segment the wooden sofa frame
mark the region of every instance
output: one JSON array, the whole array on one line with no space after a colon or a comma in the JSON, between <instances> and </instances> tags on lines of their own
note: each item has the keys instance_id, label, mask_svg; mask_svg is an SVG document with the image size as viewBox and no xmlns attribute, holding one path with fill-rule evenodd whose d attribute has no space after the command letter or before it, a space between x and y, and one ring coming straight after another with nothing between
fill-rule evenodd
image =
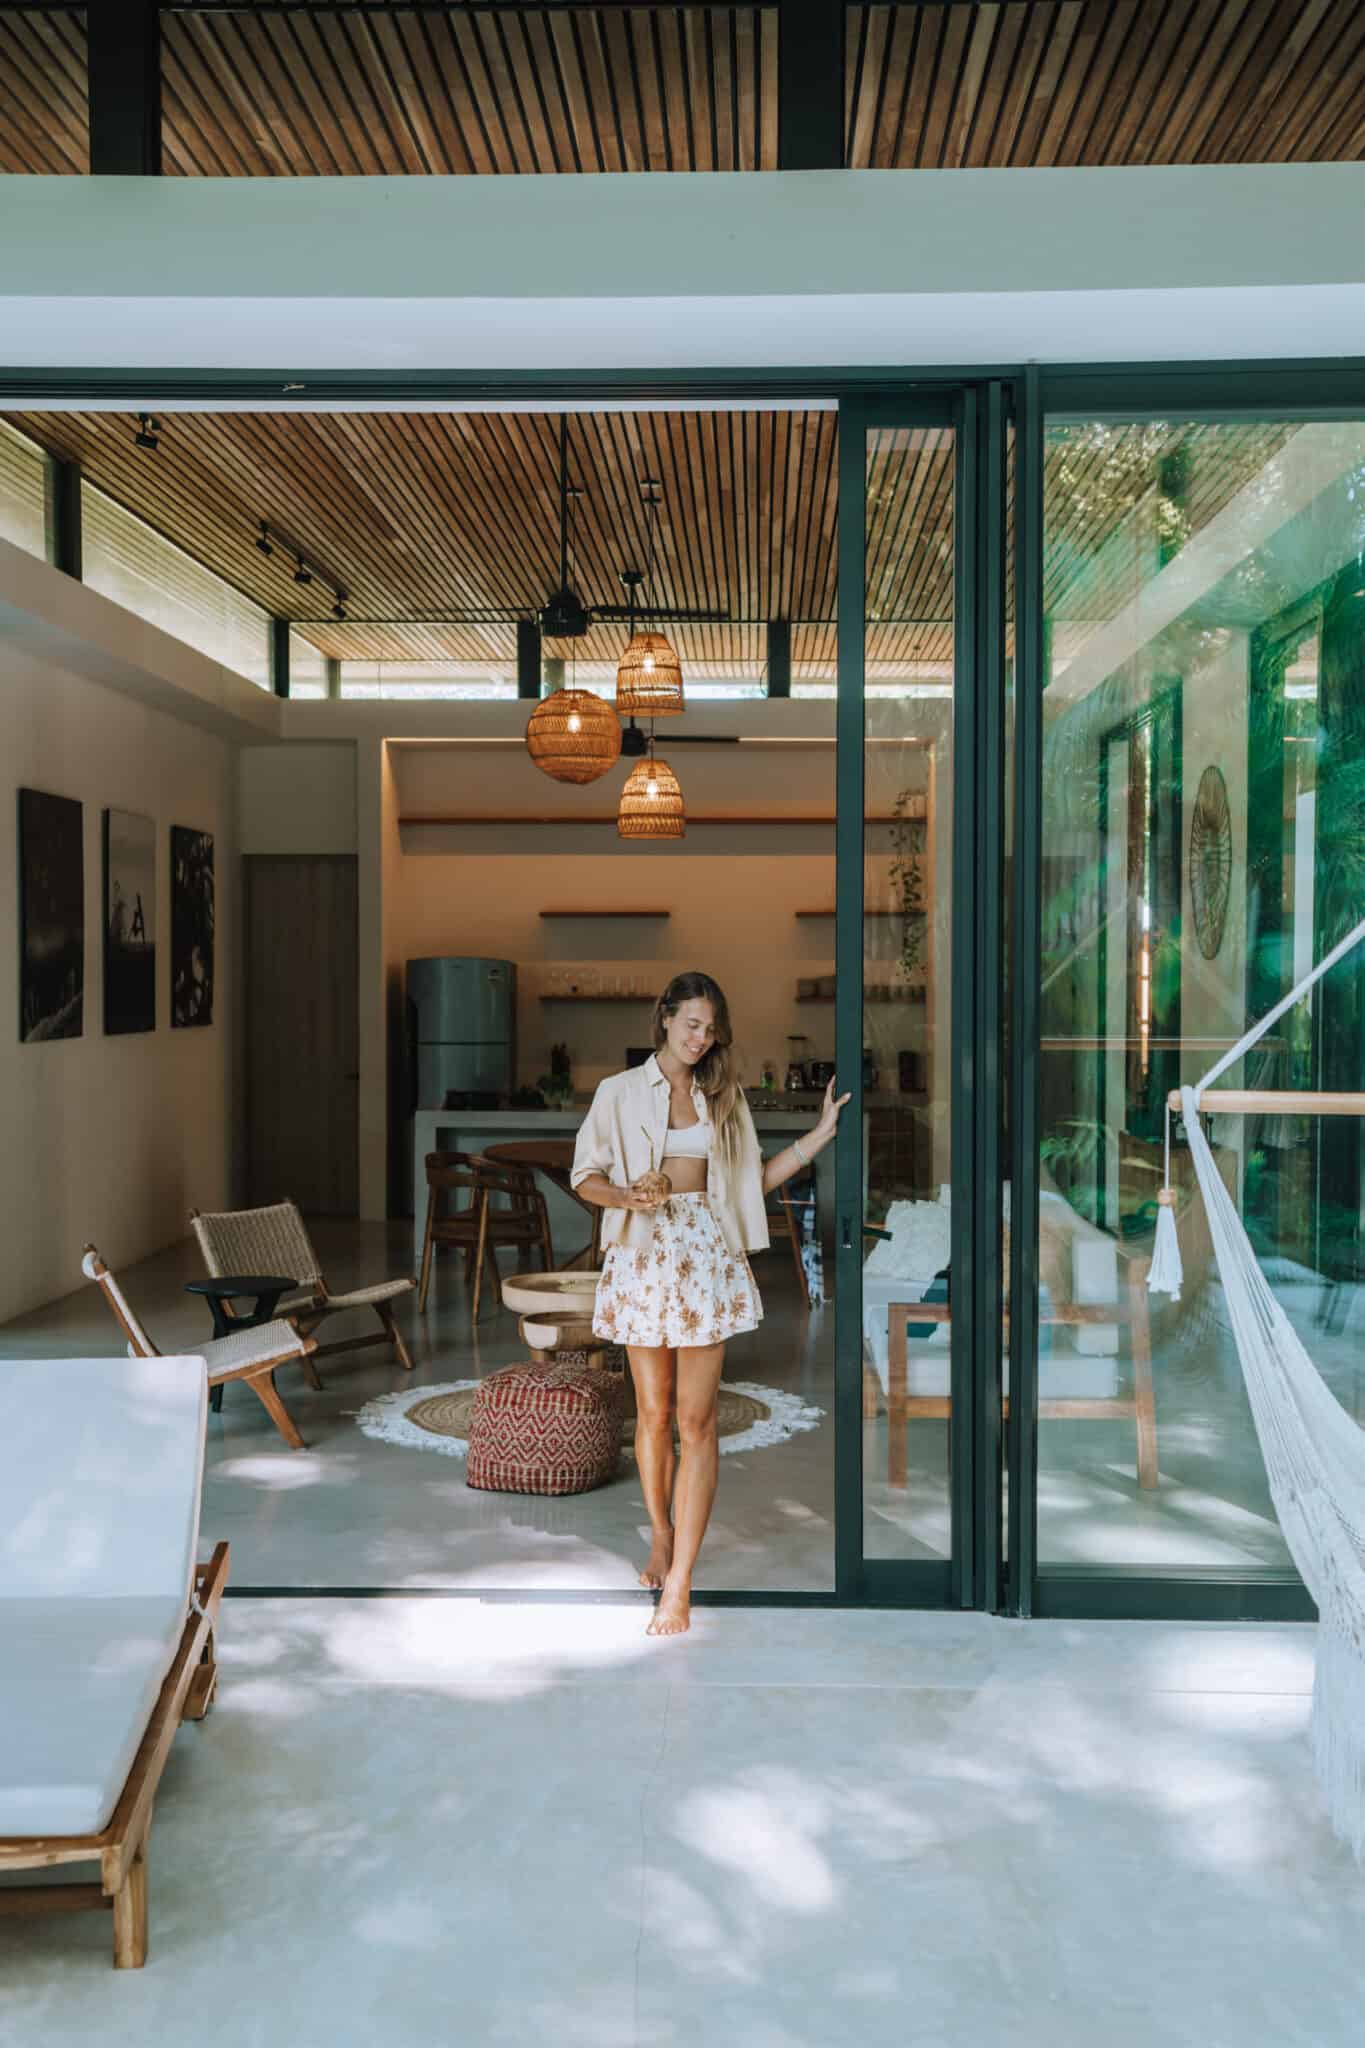
<instances>
[{"instance_id":1,"label":"wooden sofa frame","mask_svg":"<svg viewBox=\"0 0 1365 2048\"><path fill-rule=\"evenodd\" d=\"M196 1566L194 1604L112 1817L101 1832L82 1836L0 1838L0 1871L43 1869L99 1861L99 1881L24 1885L0 1890L0 1912L69 1911L91 1908L113 1909L113 1960L115 1968L142 1968L148 1949L147 1848L157 1790L176 1730L182 1720L202 1720L208 1712L216 1689L215 1628L228 1573L229 1545L220 1542L207 1563Z\"/></svg>"}]
</instances>

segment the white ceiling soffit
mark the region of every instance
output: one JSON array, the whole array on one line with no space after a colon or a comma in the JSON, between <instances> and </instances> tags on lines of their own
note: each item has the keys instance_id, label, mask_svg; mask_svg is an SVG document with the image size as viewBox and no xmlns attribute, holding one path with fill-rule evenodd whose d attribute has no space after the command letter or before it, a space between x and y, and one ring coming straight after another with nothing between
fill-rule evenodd
<instances>
[{"instance_id":1,"label":"white ceiling soffit","mask_svg":"<svg viewBox=\"0 0 1365 2048\"><path fill-rule=\"evenodd\" d=\"M0 354L11 367L354 370L386 373L651 370L1204 359L1356 354L1365 328L1365 164L1067 170L259 180L30 178L8 180L0 240Z\"/></svg>"}]
</instances>

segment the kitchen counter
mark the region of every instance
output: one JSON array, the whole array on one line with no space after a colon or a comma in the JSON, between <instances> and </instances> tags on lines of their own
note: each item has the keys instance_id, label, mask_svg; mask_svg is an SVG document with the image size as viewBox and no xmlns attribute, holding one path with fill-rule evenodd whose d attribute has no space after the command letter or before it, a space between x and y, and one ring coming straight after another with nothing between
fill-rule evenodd
<instances>
[{"instance_id":1,"label":"kitchen counter","mask_svg":"<svg viewBox=\"0 0 1365 2048\"><path fill-rule=\"evenodd\" d=\"M426 1205L425 1154L435 1150L478 1152L490 1145L545 1136L572 1137L581 1123L591 1098L564 1109L450 1110L419 1109L412 1121L414 1228L418 1256L425 1224ZM772 1105L751 1099L755 1126L765 1156L774 1153L817 1120L820 1095L799 1096L794 1104L780 1094ZM579 1204L541 1175L557 1257L575 1250L584 1240L586 1220ZM818 1210L823 1234L832 1235L834 1214L834 1149L831 1145L815 1160ZM866 1186L867 1120L864 1116L864 1182Z\"/></svg>"}]
</instances>

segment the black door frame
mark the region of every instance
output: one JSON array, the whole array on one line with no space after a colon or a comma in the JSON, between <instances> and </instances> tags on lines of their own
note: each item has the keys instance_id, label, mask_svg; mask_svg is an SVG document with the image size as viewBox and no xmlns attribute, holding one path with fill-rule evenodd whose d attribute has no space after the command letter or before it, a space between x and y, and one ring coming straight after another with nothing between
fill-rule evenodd
<instances>
[{"instance_id":1,"label":"black door frame","mask_svg":"<svg viewBox=\"0 0 1365 2048\"><path fill-rule=\"evenodd\" d=\"M836 1141L836 1593L848 1603L998 1608L1002 1600L1002 1165L1001 1062L1006 715L1007 440L1014 395L1003 379L988 377L934 390L914 387L842 399L839 416L837 791L836 822L836 1069L851 1098ZM871 1559L864 1556L862 1373L862 1097L865 780L865 594L866 445L869 428L946 427L954 431L954 656L950 988L951 1265L953 1276L950 1559L945 1562Z\"/></svg>"},{"instance_id":2,"label":"black door frame","mask_svg":"<svg viewBox=\"0 0 1365 2048\"><path fill-rule=\"evenodd\" d=\"M436 404L750 398L908 404L930 392L964 393L964 432L975 436L979 453L964 477L959 519L969 498L981 518L981 396L995 386L994 417L1012 416L1014 429L1013 550L1015 613L1009 909L997 960L1010 966L1007 1013L998 1018L999 1032L983 1045L982 1012L974 1001L963 1057L976 1055L968 1152L1007 1162L1012 1191L1008 1295L1011 1408L1003 1436L1010 1474L1006 1559L991 1558L992 1528L973 1527L958 1553L951 1593L956 1603L1003 1606L1010 1614L1136 1618L1311 1618L1313 1609L1301 1584L1289 1575L1115 1567L1037 1572L1037 1470L1039 1063L1044 625L1043 428L1047 419L1358 419L1365 415L1365 358L632 371L312 371L300 366L244 371L0 366L0 406L37 412L54 405L275 405L296 392L302 403ZM836 1590L828 1593L698 1593L712 1605L921 1605L899 1568L853 1570L836 1534ZM991 753L993 721L1002 748L1007 726L973 667L970 683L974 740L984 719L989 786L997 790L996 837L1003 831L1003 785ZM1002 1328L989 1300L973 1306L972 1395L999 1384L989 1372ZM860 1411L851 1412L846 1388L836 1410L836 1470L860 1456ZM972 1415L971 1440L988 1469L1000 1422ZM602 1594L433 1593L430 1597L601 1600ZM861 1076L860 1040L845 1031L836 1049L844 1073ZM972 973L992 954L976 929L969 936ZM991 631L991 608L973 591L971 614ZM861 704L838 716L854 720L861 774ZM999 1256L981 1284L998 1297ZM976 1203L991 1204L985 1182L968 1191ZM965 394L971 391L978 418L969 430ZM229 1589L308 1594L309 1588ZM993 859L990 820L978 821ZM391 1588L326 1589L387 1595ZM861 931L853 979L861 987ZM959 610L969 609L965 583L959 582ZM847 981L849 964L839 952L840 981Z\"/></svg>"}]
</instances>

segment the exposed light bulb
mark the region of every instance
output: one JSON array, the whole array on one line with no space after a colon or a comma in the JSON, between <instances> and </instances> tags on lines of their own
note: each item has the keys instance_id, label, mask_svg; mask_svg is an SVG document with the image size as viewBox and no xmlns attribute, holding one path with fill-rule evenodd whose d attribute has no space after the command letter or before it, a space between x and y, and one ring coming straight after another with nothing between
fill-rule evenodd
<instances>
[{"instance_id":1,"label":"exposed light bulb","mask_svg":"<svg viewBox=\"0 0 1365 2048\"><path fill-rule=\"evenodd\" d=\"M646 794L651 798L656 798L658 794L658 785L656 779L651 778L647 781L646 788Z\"/></svg>"},{"instance_id":2,"label":"exposed light bulb","mask_svg":"<svg viewBox=\"0 0 1365 2048\"><path fill-rule=\"evenodd\" d=\"M646 652L642 665L644 674L650 674L654 673L655 667L655 660L652 652Z\"/></svg>"},{"instance_id":3,"label":"exposed light bulb","mask_svg":"<svg viewBox=\"0 0 1365 2048\"><path fill-rule=\"evenodd\" d=\"M567 722L567 730L571 733L578 733L581 726L580 714L576 711L570 713Z\"/></svg>"}]
</instances>

